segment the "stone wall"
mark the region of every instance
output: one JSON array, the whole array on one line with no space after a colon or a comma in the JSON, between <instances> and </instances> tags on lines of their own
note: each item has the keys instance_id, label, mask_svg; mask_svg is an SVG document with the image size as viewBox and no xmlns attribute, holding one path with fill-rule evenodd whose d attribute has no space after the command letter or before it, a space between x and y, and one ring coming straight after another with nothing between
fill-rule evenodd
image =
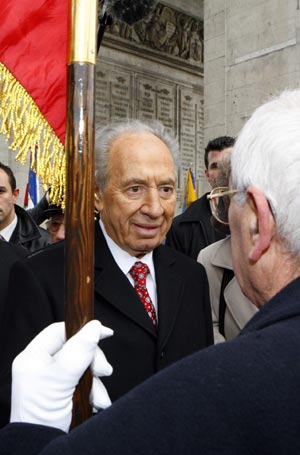
<instances>
[{"instance_id":1,"label":"stone wall","mask_svg":"<svg viewBox=\"0 0 300 455\"><path fill-rule=\"evenodd\" d=\"M299 87L300 79L300 50L299 35L300 13L299 0L204 0L204 100L205 119L204 142L214 137L225 134L232 135L237 135L244 123L249 117L254 109L270 97L286 88L292 88Z\"/></svg>"}]
</instances>

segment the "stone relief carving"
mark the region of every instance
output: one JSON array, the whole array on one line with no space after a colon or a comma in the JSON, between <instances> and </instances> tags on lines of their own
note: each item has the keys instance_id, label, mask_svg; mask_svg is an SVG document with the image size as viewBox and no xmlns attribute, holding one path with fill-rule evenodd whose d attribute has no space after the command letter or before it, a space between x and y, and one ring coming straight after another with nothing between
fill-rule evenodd
<instances>
[{"instance_id":1,"label":"stone relief carving","mask_svg":"<svg viewBox=\"0 0 300 455\"><path fill-rule=\"evenodd\" d=\"M203 23L201 20L183 13L158 2L152 14L145 19L138 22L132 26L130 26L124 22L114 18L112 25L108 26L106 32L106 36L112 35L116 36L140 46L147 47L184 60L192 64L198 65L203 63Z\"/></svg>"}]
</instances>

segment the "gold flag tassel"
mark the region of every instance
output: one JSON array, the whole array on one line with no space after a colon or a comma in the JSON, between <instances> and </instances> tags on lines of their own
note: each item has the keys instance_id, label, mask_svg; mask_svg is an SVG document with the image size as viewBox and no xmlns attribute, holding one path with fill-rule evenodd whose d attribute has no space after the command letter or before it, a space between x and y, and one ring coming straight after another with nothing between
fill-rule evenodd
<instances>
[{"instance_id":1,"label":"gold flag tassel","mask_svg":"<svg viewBox=\"0 0 300 455\"><path fill-rule=\"evenodd\" d=\"M15 78L5 65L0 62L0 133L5 135L9 149L17 151L16 160L24 164L27 162L29 150L37 150L37 160L31 164L36 173L41 180L45 188L51 187L50 198L51 202L64 208L65 203L64 198L65 187L66 167L64 147L60 140L41 112L32 98L24 88Z\"/></svg>"}]
</instances>

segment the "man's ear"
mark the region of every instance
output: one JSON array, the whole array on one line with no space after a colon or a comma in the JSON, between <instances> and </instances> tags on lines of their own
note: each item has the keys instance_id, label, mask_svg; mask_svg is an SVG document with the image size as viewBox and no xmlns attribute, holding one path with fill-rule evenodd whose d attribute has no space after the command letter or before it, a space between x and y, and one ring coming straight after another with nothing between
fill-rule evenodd
<instances>
[{"instance_id":1,"label":"man's ear","mask_svg":"<svg viewBox=\"0 0 300 455\"><path fill-rule=\"evenodd\" d=\"M19 195L19 188L17 188L13 191L14 202L16 205Z\"/></svg>"},{"instance_id":2,"label":"man's ear","mask_svg":"<svg viewBox=\"0 0 300 455\"><path fill-rule=\"evenodd\" d=\"M209 182L209 174L208 169L205 169L205 176L207 181Z\"/></svg>"},{"instance_id":3,"label":"man's ear","mask_svg":"<svg viewBox=\"0 0 300 455\"><path fill-rule=\"evenodd\" d=\"M249 202L251 212L250 217L250 226L249 224L251 242L252 246L249 255L249 259L253 262L257 262L270 246L274 232L274 220L272 216L268 201L263 193L257 188L253 186L250 186L247 191L247 195Z\"/></svg>"},{"instance_id":4,"label":"man's ear","mask_svg":"<svg viewBox=\"0 0 300 455\"><path fill-rule=\"evenodd\" d=\"M103 208L102 193L98 188L95 188L94 195L94 203L95 207L99 213L100 212L101 212Z\"/></svg>"}]
</instances>

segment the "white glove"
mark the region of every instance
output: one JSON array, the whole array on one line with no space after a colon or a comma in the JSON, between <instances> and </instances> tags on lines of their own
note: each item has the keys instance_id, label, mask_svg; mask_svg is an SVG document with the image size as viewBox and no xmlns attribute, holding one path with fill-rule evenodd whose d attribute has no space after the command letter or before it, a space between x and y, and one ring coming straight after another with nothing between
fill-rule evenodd
<instances>
[{"instance_id":1,"label":"white glove","mask_svg":"<svg viewBox=\"0 0 300 455\"><path fill-rule=\"evenodd\" d=\"M104 354L98 347L98 341L112 335L114 331L102 325L97 319L88 323L76 334L66 342L64 322L56 323L49 326L33 339L26 349L15 358L12 368L12 387L11 422L26 422L55 427L67 432L71 423L72 413L72 399L75 388L86 369L92 362L92 372L100 376L109 376L112 372L112 367L107 361ZM92 386L96 388L92 393L95 408L110 406L111 402L104 386L99 380L94 378Z\"/></svg>"}]
</instances>

